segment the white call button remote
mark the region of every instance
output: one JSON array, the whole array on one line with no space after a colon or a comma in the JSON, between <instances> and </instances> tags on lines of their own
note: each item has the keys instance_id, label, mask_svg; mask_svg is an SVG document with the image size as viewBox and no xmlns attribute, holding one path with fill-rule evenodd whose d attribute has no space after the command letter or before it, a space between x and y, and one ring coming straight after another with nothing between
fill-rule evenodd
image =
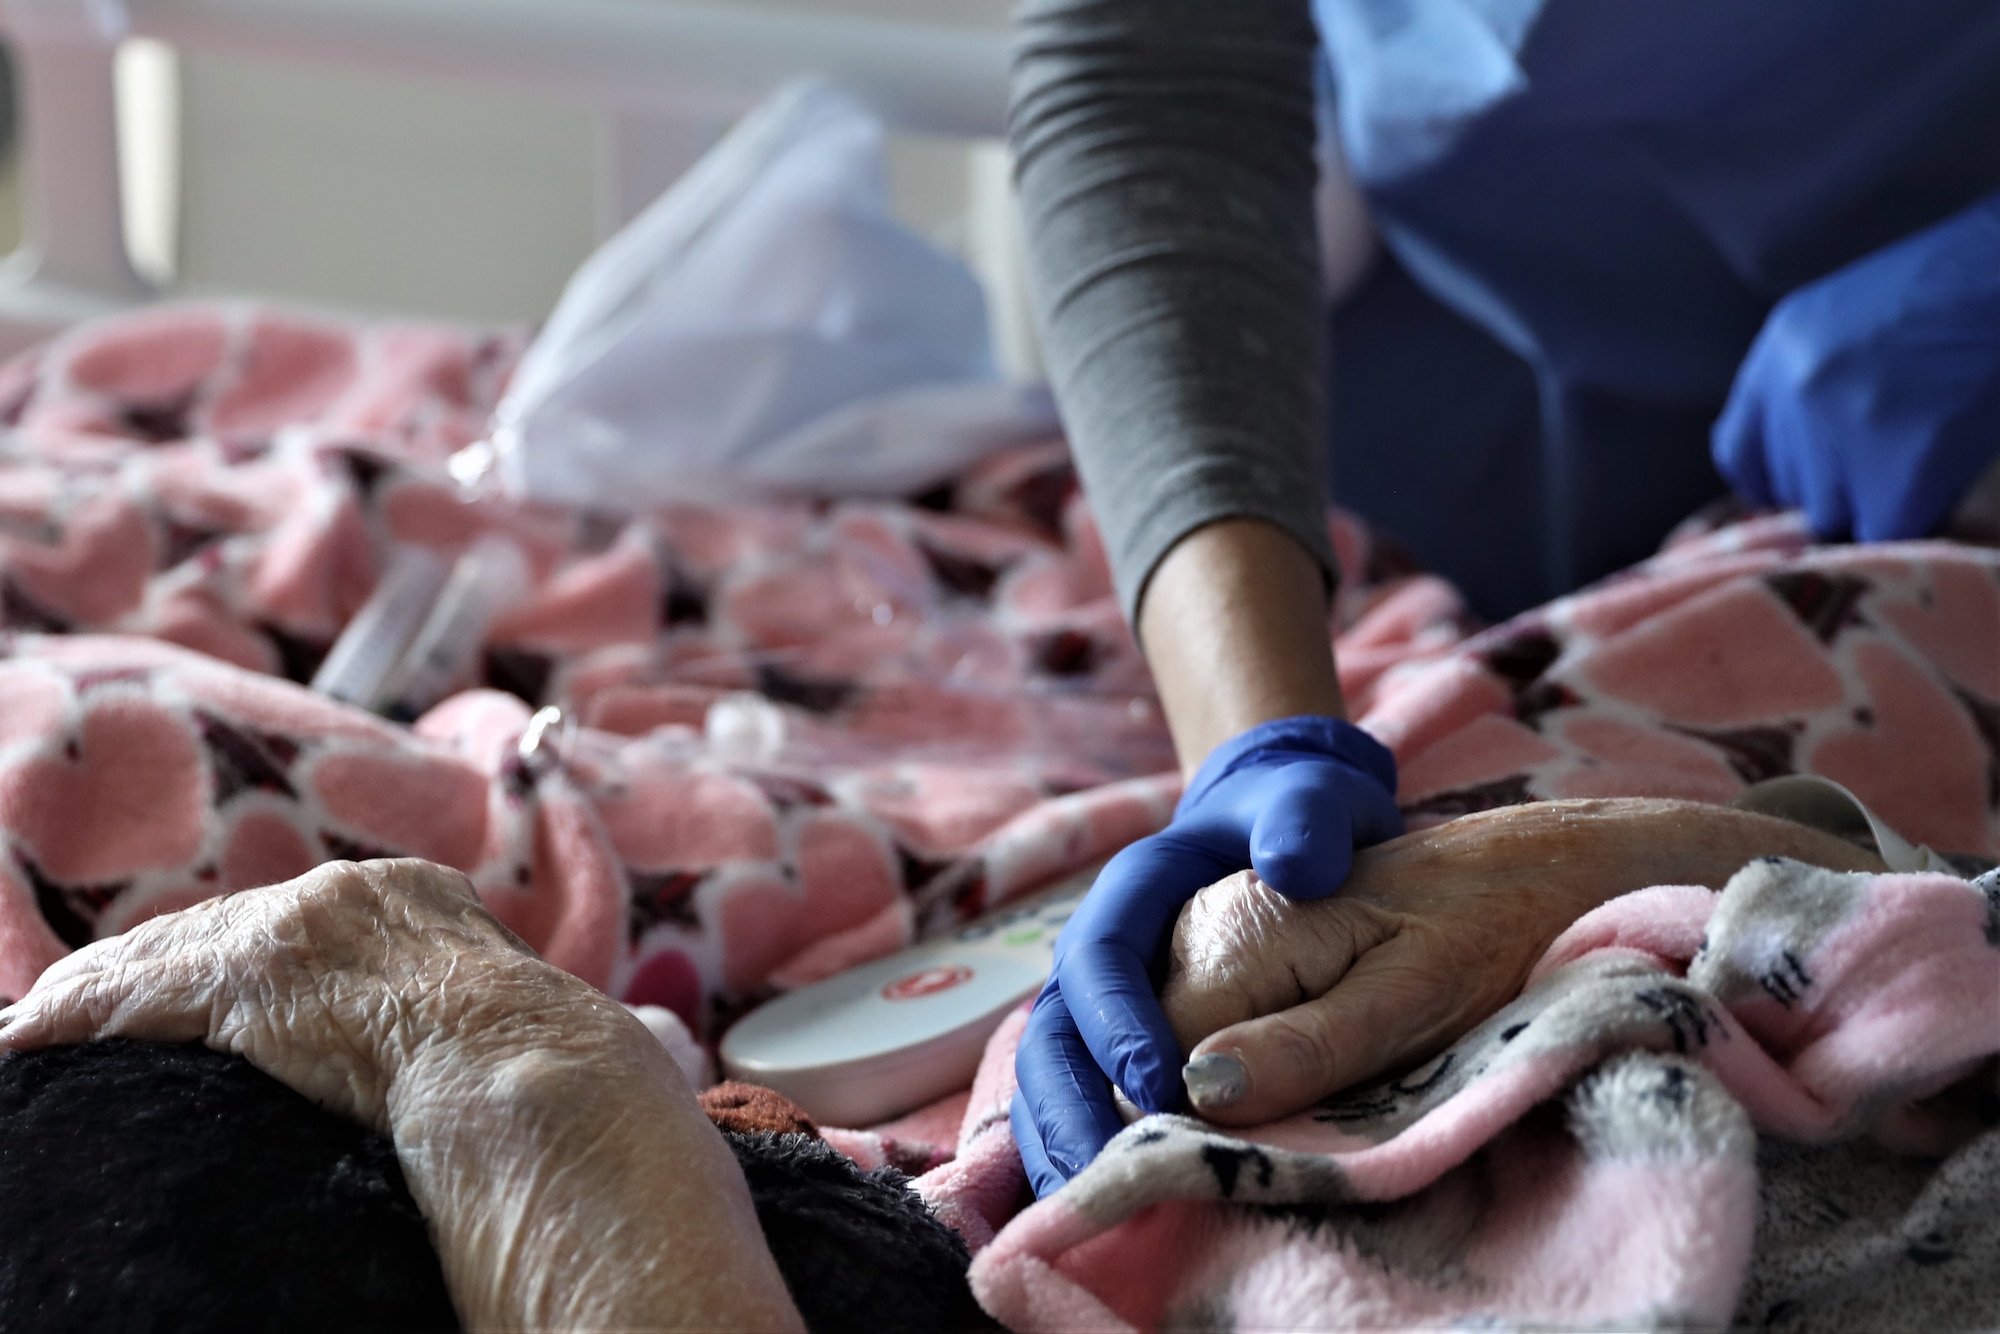
<instances>
[{"instance_id":1,"label":"white call button remote","mask_svg":"<svg viewBox=\"0 0 2000 1334\"><path fill-rule=\"evenodd\" d=\"M727 1076L771 1087L829 1126L863 1127L894 1117L970 1084L988 1038L1012 1009L1035 994L1050 974L1055 937L1101 869L1100 863L954 932L779 997L745 1016L724 1035L719 1051Z\"/></svg>"}]
</instances>

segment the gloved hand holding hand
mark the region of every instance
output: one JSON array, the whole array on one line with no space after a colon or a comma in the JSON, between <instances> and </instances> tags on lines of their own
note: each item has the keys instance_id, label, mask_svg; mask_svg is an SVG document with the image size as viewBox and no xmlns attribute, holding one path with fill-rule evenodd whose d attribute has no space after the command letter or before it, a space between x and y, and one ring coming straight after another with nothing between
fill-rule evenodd
<instances>
[{"instance_id":1,"label":"gloved hand holding hand","mask_svg":"<svg viewBox=\"0 0 2000 1334\"><path fill-rule=\"evenodd\" d=\"M1182 1103L1181 1050L1155 995L1170 934L1183 906L1202 888L1248 867L1281 895L1302 900L1325 898L1345 881L1355 850L1401 833L1394 760L1385 747L1351 724L1330 717L1302 716L1261 724L1217 748L1195 773L1168 828L1123 850L1108 864L1056 943L1054 973L1037 1000L1019 1047L1013 1126L1037 1194L1046 1194L1088 1163L1122 1126L1110 1093L1113 1081L1143 1111L1171 1111ZM1228 1100L1230 1089L1202 1085L1197 1106Z\"/></svg>"},{"instance_id":2,"label":"gloved hand holding hand","mask_svg":"<svg viewBox=\"0 0 2000 1334\"><path fill-rule=\"evenodd\" d=\"M1996 195L1792 293L1775 307L1739 370L1729 401L1713 432L1714 462L1739 494L1753 504L1800 508L1820 535L1874 541L1921 537L1934 532L2000 451L2000 195Z\"/></svg>"}]
</instances>

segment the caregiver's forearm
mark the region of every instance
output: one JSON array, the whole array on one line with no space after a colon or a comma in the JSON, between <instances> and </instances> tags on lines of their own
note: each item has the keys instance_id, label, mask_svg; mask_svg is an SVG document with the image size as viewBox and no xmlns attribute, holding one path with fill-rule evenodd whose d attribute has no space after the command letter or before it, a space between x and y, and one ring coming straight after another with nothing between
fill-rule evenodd
<instances>
[{"instance_id":1,"label":"caregiver's forearm","mask_svg":"<svg viewBox=\"0 0 2000 1334\"><path fill-rule=\"evenodd\" d=\"M1191 775L1216 745L1263 721L1306 714L1344 716L1344 705L1329 639L1321 569L1293 538L1261 521L1228 520L1196 530L1167 554L1149 584L1138 627L1184 771Z\"/></svg>"},{"instance_id":2,"label":"caregiver's forearm","mask_svg":"<svg viewBox=\"0 0 2000 1334\"><path fill-rule=\"evenodd\" d=\"M450 1291L467 1330L803 1330L803 1324L767 1247L737 1162L663 1049L640 1029L624 1062L580 1061L557 1042L504 1055L433 1062L445 1074L430 1079L420 1059L398 1092L393 1119L394 1140L413 1194L429 1221Z\"/></svg>"},{"instance_id":3,"label":"caregiver's forearm","mask_svg":"<svg viewBox=\"0 0 2000 1334\"><path fill-rule=\"evenodd\" d=\"M1290 536L1325 578L1333 564L1325 529L1323 467L1323 323L1312 198L1315 180L1312 62L1317 40L1306 0L1030 0L1020 10L1011 123L1034 293L1041 314L1047 359L1079 467L1102 529L1123 605L1136 623L1142 591L1163 557L1194 530L1228 517L1257 519ZM1323 624L1323 601L1310 620Z\"/></svg>"}]
</instances>

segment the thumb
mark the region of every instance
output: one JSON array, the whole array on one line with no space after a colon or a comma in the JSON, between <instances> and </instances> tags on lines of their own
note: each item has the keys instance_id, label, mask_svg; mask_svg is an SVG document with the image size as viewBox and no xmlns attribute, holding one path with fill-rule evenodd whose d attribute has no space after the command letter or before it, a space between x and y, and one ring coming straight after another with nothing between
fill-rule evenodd
<instances>
[{"instance_id":1,"label":"thumb","mask_svg":"<svg viewBox=\"0 0 2000 1334\"><path fill-rule=\"evenodd\" d=\"M1351 868L1354 842L1352 817L1340 785L1323 781L1297 781L1271 785L1276 788L1254 821L1248 846L1252 865L1263 882L1287 898L1298 900L1322 899L1334 893L1346 880Z\"/></svg>"},{"instance_id":2,"label":"thumb","mask_svg":"<svg viewBox=\"0 0 2000 1334\"><path fill-rule=\"evenodd\" d=\"M1763 431L1762 394L1759 389L1755 352L1740 372L1723 412L1713 427L1711 438L1711 459L1739 498L1754 507L1773 507L1779 503L1770 475Z\"/></svg>"},{"instance_id":3,"label":"thumb","mask_svg":"<svg viewBox=\"0 0 2000 1334\"><path fill-rule=\"evenodd\" d=\"M1228 1125L1254 1125L1292 1115L1354 1085L1429 1058L1449 1044L1454 1006L1450 981L1423 965L1423 952L1401 937L1365 955L1327 994L1284 1011L1221 1029L1195 1047L1185 1076L1195 1110L1211 1121ZM1204 1096L1211 1089L1221 1096Z\"/></svg>"}]
</instances>

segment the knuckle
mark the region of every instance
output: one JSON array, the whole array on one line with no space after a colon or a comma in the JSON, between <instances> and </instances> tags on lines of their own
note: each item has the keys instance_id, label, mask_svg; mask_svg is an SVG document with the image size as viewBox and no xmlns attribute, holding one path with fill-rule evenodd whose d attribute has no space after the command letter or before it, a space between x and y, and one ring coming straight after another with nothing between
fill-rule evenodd
<instances>
[{"instance_id":1,"label":"knuckle","mask_svg":"<svg viewBox=\"0 0 2000 1334\"><path fill-rule=\"evenodd\" d=\"M1293 926L1303 907L1269 889L1254 873L1245 870L1203 889L1182 912L1173 935L1173 963L1191 982L1208 988L1255 973L1265 966L1267 955L1282 955L1296 934Z\"/></svg>"},{"instance_id":2,"label":"knuckle","mask_svg":"<svg viewBox=\"0 0 2000 1334\"><path fill-rule=\"evenodd\" d=\"M298 881L301 897L311 900L337 901L372 893L372 884L364 864L345 860L324 862Z\"/></svg>"},{"instance_id":3,"label":"knuckle","mask_svg":"<svg viewBox=\"0 0 2000 1334\"><path fill-rule=\"evenodd\" d=\"M397 858L376 863L385 881L398 887L433 888L449 891L458 891L470 897L473 882L464 873L453 867L421 858Z\"/></svg>"},{"instance_id":4,"label":"knuckle","mask_svg":"<svg viewBox=\"0 0 2000 1334\"><path fill-rule=\"evenodd\" d=\"M1161 995L1161 1005L1169 1026L1183 1050L1188 1051L1214 1033L1255 1016L1255 1011L1245 994L1234 990L1208 989L1171 982Z\"/></svg>"}]
</instances>

